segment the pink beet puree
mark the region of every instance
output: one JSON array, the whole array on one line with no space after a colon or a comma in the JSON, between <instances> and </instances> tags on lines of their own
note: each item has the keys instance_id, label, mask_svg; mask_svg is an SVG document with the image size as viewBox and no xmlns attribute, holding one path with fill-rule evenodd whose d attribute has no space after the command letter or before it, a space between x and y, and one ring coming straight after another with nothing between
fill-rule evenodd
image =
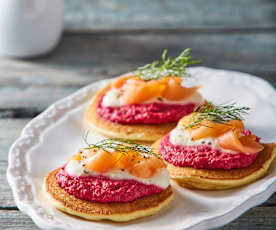
<instances>
[{"instance_id":1,"label":"pink beet puree","mask_svg":"<svg viewBox=\"0 0 276 230\"><path fill-rule=\"evenodd\" d=\"M70 194L80 199L87 200L93 202L105 203L116 202L122 202L122 203L134 201L135 200L147 196L161 193L164 189L158 186L154 185L149 185L139 182L135 180L118 180L110 179L106 177L102 176L82 176L78 177L69 175L64 169L64 167L56 174L56 179L60 187Z\"/></svg>"},{"instance_id":2,"label":"pink beet puree","mask_svg":"<svg viewBox=\"0 0 276 230\"><path fill-rule=\"evenodd\" d=\"M170 141L169 137L171 133L169 133L160 141L159 151L162 155L165 160L170 163L176 166L183 167L191 167L199 169L211 169L213 170L218 169L222 169L227 170L235 168L243 168L247 167L253 163L257 157L259 153L253 154L247 154L241 153L233 154L221 151L204 144L195 146L173 145Z\"/></svg>"},{"instance_id":3,"label":"pink beet puree","mask_svg":"<svg viewBox=\"0 0 276 230\"><path fill-rule=\"evenodd\" d=\"M122 124L162 124L172 122L176 122L184 116L189 114L193 112L195 105L194 103L184 104L186 105L174 104L153 103L147 104L137 104L125 105L118 107L104 107L102 104L102 97L97 106L97 112L101 118L115 123Z\"/></svg>"}]
</instances>

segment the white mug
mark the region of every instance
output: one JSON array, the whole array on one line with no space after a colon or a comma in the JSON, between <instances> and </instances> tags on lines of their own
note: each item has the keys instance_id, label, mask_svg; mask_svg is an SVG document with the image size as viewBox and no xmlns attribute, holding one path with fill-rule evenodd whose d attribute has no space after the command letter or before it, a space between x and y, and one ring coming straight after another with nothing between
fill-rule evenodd
<instances>
[{"instance_id":1,"label":"white mug","mask_svg":"<svg viewBox=\"0 0 276 230\"><path fill-rule=\"evenodd\" d=\"M25 57L30 57L42 55L51 51L57 44L61 36L63 28L64 2L63 0L0 0L0 56L9 56L22 58Z\"/></svg>"}]
</instances>

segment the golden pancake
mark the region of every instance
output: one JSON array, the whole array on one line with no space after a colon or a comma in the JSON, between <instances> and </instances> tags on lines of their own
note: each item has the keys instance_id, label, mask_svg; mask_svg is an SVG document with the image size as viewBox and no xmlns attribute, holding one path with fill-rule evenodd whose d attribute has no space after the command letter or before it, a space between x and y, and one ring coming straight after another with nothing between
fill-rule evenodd
<instances>
[{"instance_id":1,"label":"golden pancake","mask_svg":"<svg viewBox=\"0 0 276 230\"><path fill-rule=\"evenodd\" d=\"M85 117L85 122L89 128L91 128L96 131L103 135L111 138L122 139L136 140L141 141L152 142L162 137L176 126L176 123L170 123L158 125L149 125L141 124L131 125L117 124L103 119L98 116L97 109L97 105L102 96L110 89L110 84L97 93L94 97L86 112Z\"/></svg>"},{"instance_id":2,"label":"golden pancake","mask_svg":"<svg viewBox=\"0 0 276 230\"><path fill-rule=\"evenodd\" d=\"M195 189L212 190L220 190L232 188L241 186L252 182L264 176L268 173L269 168L274 159L276 155L276 143L270 144L263 144L265 148L261 151L256 159L253 164L246 168L238 169L224 170L220 170L198 169L191 167L178 167L171 164L165 161L167 165L167 168L170 173L170 177L176 181L180 185L184 187ZM153 144L152 148L154 152L159 153L158 148L160 141L160 139Z\"/></svg>"},{"instance_id":3,"label":"golden pancake","mask_svg":"<svg viewBox=\"0 0 276 230\"><path fill-rule=\"evenodd\" d=\"M42 191L42 195L46 202L52 206L66 213L86 219L91 220L110 220L118 222L123 222L128 221L139 218L152 215L158 212L162 209L168 206L168 205L172 200L173 196L173 192L171 186L159 194L152 195L138 199L132 202L126 203L97 203L79 199L69 194L61 188L58 184L56 180L56 175L60 169L56 169L51 172L45 177Z\"/></svg>"}]
</instances>

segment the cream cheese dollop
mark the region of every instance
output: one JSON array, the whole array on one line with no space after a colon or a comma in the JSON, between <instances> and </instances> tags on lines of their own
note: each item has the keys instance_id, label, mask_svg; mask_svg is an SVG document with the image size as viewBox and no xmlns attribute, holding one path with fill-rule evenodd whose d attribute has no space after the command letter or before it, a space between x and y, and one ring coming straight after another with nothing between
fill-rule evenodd
<instances>
[{"instance_id":1,"label":"cream cheese dollop","mask_svg":"<svg viewBox=\"0 0 276 230\"><path fill-rule=\"evenodd\" d=\"M164 189L168 187L169 185L169 178L170 178L168 170L165 168L161 169L154 174L151 178L140 178L133 175L132 175L126 171L128 170L123 170L116 168L113 169L105 173L99 173L89 170L81 165L83 164L77 160L70 160L66 165L65 170L69 175L76 176L86 176L90 175L95 176L100 175L105 176L111 179L130 179L135 180L141 182L145 184L152 184L160 187Z\"/></svg>"},{"instance_id":2,"label":"cream cheese dollop","mask_svg":"<svg viewBox=\"0 0 276 230\"><path fill-rule=\"evenodd\" d=\"M178 128L173 129L170 134L170 140L172 144L177 145L189 145L187 146L197 145L206 144L214 148L218 148L217 142L215 138L212 137L204 138L197 140L193 140L190 135L188 131L184 128L180 127L176 127Z\"/></svg>"},{"instance_id":3,"label":"cream cheese dollop","mask_svg":"<svg viewBox=\"0 0 276 230\"><path fill-rule=\"evenodd\" d=\"M69 161L66 165L65 169L68 174L75 176L81 176L84 172L84 168L80 163L80 162L76 160L73 160Z\"/></svg>"},{"instance_id":4,"label":"cream cheese dollop","mask_svg":"<svg viewBox=\"0 0 276 230\"><path fill-rule=\"evenodd\" d=\"M202 96L197 92L194 93L194 94L189 97L184 99L184 100L175 101L171 101L167 100L164 98L154 98L147 101L142 104L145 104L153 103L155 102L167 104L186 104L190 103L199 104L203 104L204 102L204 100ZM124 105L124 104L120 97L120 89L111 88L108 92L107 92L103 98L102 105L106 107L118 107Z\"/></svg>"},{"instance_id":5,"label":"cream cheese dollop","mask_svg":"<svg viewBox=\"0 0 276 230\"><path fill-rule=\"evenodd\" d=\"M216 138L213 137L203 138L197 140L193 140L188 131L183 127L178 125L177 127L170 132L170 142L174 145L179 145L192 146L201 145L203 144L208 145L213 148L216 149L221 150L221 151L233 154L237 153L238 152L226 149L221 148L218 144Z\"/></svg>"}]
</instances>

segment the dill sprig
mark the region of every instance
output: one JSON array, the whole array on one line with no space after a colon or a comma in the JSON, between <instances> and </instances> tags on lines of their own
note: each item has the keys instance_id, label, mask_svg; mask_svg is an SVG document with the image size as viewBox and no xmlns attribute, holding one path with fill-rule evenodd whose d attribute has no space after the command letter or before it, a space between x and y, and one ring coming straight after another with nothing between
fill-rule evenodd
<instances>
[{"instance_id":1,"label":"dill sprig","mask_svg":"<svg viewBox=\"0 0 276 230\"><path fill-rule=\"evenodd\" d=\"M216 106L210 103L204 104L206 105L196 107L194 110L195 114L191 117L191 123L184 128L192 128L196 126L203 126L202 121L211 121L217 123L224 123L233 120L243 120L243 116L247 114L250 109L249 107L237 107L235 103L222 105L218 105Z\"/></svg>"},{"instance_id":2,"label":"dill sprig","mask_svg":"<svg viewBox=\"0 0 276 230\"><path fill-rule=\"evenodd\" d=\"M195 64L200 62L197 60L192 60L193 57L190 54L191 49L188 48L181 52L179 56L174 58L167 56L167 49L164 50L162 54L162 59L159 63L159 61L155 61L149 64L137 68L137 72L141 79L145 80L149 80L158 79L165 77L170 76L189 77L191 75L187 73L186 68L187 66Z\"/></svg>"},{"instance_id":3,"label":"dill sprig","mask_svg":"<svg viewBox=\"0 0 276 230\"><path fill-rule=\"evenodd\" d=\"M138 154L143 155L143 157L147 158L150 156L148 155L153 155L158 158L160 159L160 156L152 151L150 147L135 143L131 141L127 140L120 140L122 141L111 139L104 139L94 144L89 144L87 141L87 136L83 138L88 146L88 147L84 149L94 149L92 148L98 149L102 149L109 152L112 150L114 150L122 153L125 155L134 152Z\"/></svg>"}]
</instances>

